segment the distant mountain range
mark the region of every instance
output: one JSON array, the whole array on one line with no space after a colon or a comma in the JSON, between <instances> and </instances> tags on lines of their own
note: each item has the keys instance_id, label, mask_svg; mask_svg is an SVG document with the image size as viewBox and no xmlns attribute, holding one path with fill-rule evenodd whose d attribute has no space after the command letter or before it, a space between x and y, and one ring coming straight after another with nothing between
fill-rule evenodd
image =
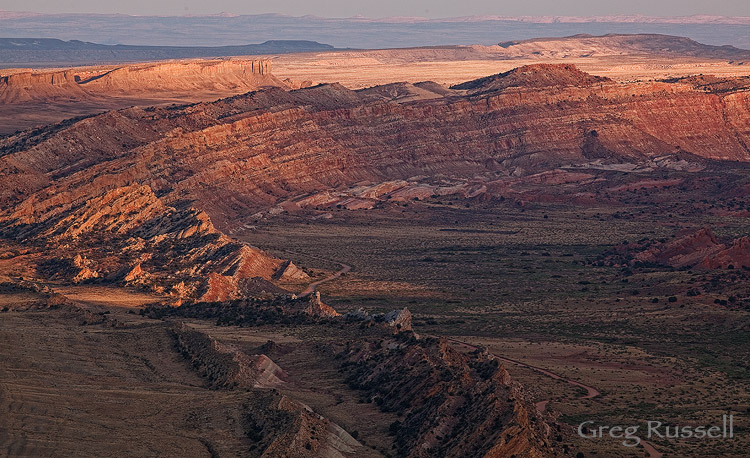
<instances>
[{"instance_id":1,"label":"distant mountain range","mask_svg":"<svg viewBox=\"0 0 750 458\"><path fill-rule=\"evenodd\" d=\"M451 22L472 22L503 21L537 23L650 23L677 24L723 24L750 25L750 17L735 17L700 15L676 17L660 17L635 15L585 16L509 16L485 15L483 16L471 16L431 19L420 17L390 17L377 19L364 17L353 17L348 19L363 22L407 23L428 22L436 23ZM229 15L228 17L237 17Z\"/></svg>"},{"instance_id":2,"label":"distant mountain range","mask_svg":"<svg viewBox=\"0 0 750 458\"><path fill-rule=\"evenodd\" d=\"M362 17L342 18L324 18L312 16L294 17L275 14L254 15L176 16L167 17L89 14L49 14L6 12L0 11L0 32L7 37L40 37L88 41L97 43L148 46L211 46L240 45L268 40L310 40L345 48L376 49L443 45L494 44L505 41L528 39L541 36L560 37L581 34L601 35L646 33L682 36L710 45L731 45L750 50L750 18L707 16L676 17L616 16L581 17L544 16L540 17L517 17L487 16L435 19L404 17L374 19Z\"/></svg>"},{"instance_id":3,"label":"distant mountain range","mask_svg":"<svg viewBox=\"0 0 750 458\"><path fill-rule=\"evenodd\" d=\"M262 43L236 46L205 47L106 45L75 40L68 41L44 38L0 38L0 69L19 66L92 65L98 64L176 59L276 54L306 52L317 52L336 49L329 45L303 40L273 40Z\"/></svg>"}]
</instances>

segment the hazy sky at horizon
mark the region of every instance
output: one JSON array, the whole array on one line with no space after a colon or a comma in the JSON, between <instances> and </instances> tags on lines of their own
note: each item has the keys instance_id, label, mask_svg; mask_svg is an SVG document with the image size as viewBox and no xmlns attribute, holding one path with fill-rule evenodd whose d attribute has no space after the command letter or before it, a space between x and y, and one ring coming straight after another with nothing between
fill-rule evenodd
<instances>
[{"instance_id":1,"label":"hazy sky at horizon","mask_svg":"<svg viewBox=\"0 0 750 458\"><path fill-rule=\"evenodd\" d=\"M728 16L750 16L750 0L620 0L616 1L598 0L533 0L513 1L491 0L383 0L356 1L352 0L265 0L261 1L233 0L117 0L0 0L0 10L52 13L119 13L137 15L202 15L224 12L240 14L278 13L296 16L311 14L326 17L348 17L356 15L371 17L403 16L446 17L477 15L500 15L507 16L530 15L534 16L557 15L584 16L601 15L628 15L639 14L657 16L717 15Z\"/></svg>"}]
</instances>

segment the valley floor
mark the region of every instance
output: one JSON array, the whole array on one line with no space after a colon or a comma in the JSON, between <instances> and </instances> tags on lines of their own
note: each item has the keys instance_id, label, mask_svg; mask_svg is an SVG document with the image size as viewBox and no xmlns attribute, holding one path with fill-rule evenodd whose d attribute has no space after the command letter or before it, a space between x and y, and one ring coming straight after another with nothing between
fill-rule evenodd
<instances>
[{"instance_id":1,"label":"valley floor","mask_svg":"<svg viewBox=\"0 0 750 458\"><path fill-rule=\"evenodd\" d=\"M587 419L605 425L643 424L649 418L671 424L718 423L727 411L742 419L750 403L747 343L750 336L750 315L746 300L732 307L716 305L739 288L739 296L744 298L747 272L727 273L657 268L629 269L596 264L599 254L624 240L670 237L680 228L710 226L730 236L744 233L747 219L691 215L687 206L675 211L668 225L660 213L645 207L612 208L533 203L520 207L511 202L466 206L430 200L363 211L334 211L332 219L311 221L291 214L260 222L240 237L293 258L296 263L334 270L337 262L351 264L352 272L319 287L328 303L341 312L362 307L372 311L406 306L415 313L415 332L445 336L488 349L491 353L536 367L596 389L600 396L586 396L587 390L528 367L508 364L508 371L550 409L573 428ZM750 437L743 430L734 440L712 442L652 440L657 449L669 456L699 456L710 449L711 456L743 456ZM647 456L646 451L622 447L616 440L578 440L586 456ZM687 291L705 283L724 281L728 274L736 279L699 296L688 296ZM290 252L311 254L294 257Z\"/></svg>"}]
</instances>

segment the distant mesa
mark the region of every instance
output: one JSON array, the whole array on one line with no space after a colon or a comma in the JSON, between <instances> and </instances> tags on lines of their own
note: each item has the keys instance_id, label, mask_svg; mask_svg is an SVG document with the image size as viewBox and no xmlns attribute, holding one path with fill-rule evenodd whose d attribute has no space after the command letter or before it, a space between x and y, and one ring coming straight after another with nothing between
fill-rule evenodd
<instances>
[{"instance_id":1,"label":"distant mesa","mask_svg":"<svg viewBox=\"0 0 750 458\"><path fill-rule=\"evenodd\" d=\"M269 86L286 87L285 83L272 76L271 60L265 59L243 59L217 60L150 63L98 68L82 68L59 71L19 71L0 77L0 104L20 104L76 101L106 103L103 99L129 97L133 100L167 95L173 97L184 95L188 97L197 93L214 93L215 97L250 91Z\"/></svg>"},{"instance_id":2,"label":"distant mesa","mask_svg":"<svg viewBox=\"0 0 750 458\"><path fill-rule=\"evenodd\" d=\"M100 44L75 40L66 41L47 38L0 38L0 68L26 66L95 65L177 59L211 58L240 56L251 56L311 52L333 51L335 47L329 45L307 40L271 40L258 44L210 47L110 45Z\"/></svg>"},{"instance_id":3,"label":"distant mesa","mask_svg":"<svg viewBox=\"0 0 750 458\"><path fill-rule=\"evenodd\" d=\"M719 59L750 59L750 50L729 46L707 45L685 37L661 34L609 34L596 36L587 34L578 34L566 37L535 38L526 40L510 41L499 43L508 53L516 55L520 54L541 56L548 55L565 55L577 57L583 57L595 55L619 55L684 56Z\"/></svg>"},{"instance_id":4,"label":"distant mesa","mask_svg":"<svg viewBox=\"0 0 750 458\"><path fill-rule=\"evenodd\" d=\"M360 48L411 47L433 45L437 43L488 43L535 36L568 35L579 33L601 34L605 31L632 30L637 23L637 29L647 33L682 34L693 37L704 37L712 43L731 44L741 47L750 47L745 31L750 22L747 17L698 16L680 17L651 17L639 15L627 16L479 16L429 19L412 17L370 18L357 17L345 18L329 18L306 15L298 17L271 14L245 15L181 16L165 17L92 14L68 14L64 15L5 12L0 12L0 28L6 37L28 36L29 31L45 30L47 36L103 43L125 43L133 39L133 30L144 43L162 45L180 45L180 40L190 37L197 44L213 46L229 42L242 44L249 34L262 37L298 36L300 30L304 30L306 39Z\"/></svg>"},{"instance_id":5,"label":"distant mesa","mask_svg":"<svg viewBox=\"0 0 750 458\"><path fill-rule=\"evenodd\" d=\"M67 70L63 71L41 73L28 71L19 72L4 76L0 76L0 104L20 104L35 101L46 101L54 99L80 99L87 98L88 94L80 87L76 80L76 72Z\"/></svg>"}]
</instances>

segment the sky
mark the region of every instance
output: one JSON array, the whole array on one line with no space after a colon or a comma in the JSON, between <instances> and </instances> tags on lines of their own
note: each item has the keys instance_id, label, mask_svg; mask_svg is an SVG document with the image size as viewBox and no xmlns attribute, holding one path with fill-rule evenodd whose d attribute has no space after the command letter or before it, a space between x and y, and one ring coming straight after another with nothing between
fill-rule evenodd
<instances>
[{"instance_id":1,"label":"sky","mask_svg":"<svg viewBox=\"0 0 750 458\"><path fill-rule=\"evenodd\" d=\"M349 0L133 0L0 0L0 10L52 13L119 13L135 15L201 15L225 13L244 14L277 13L296 16L313 15L324 17L348 17L359 15L368 17L415 16L432 18L469 16L473 15L532 16L564 15L573 16L615 15L682 16L694 15L750 16L750 0L522 0L369 0L365 1Z\"/></svg>"}]
</instances>

